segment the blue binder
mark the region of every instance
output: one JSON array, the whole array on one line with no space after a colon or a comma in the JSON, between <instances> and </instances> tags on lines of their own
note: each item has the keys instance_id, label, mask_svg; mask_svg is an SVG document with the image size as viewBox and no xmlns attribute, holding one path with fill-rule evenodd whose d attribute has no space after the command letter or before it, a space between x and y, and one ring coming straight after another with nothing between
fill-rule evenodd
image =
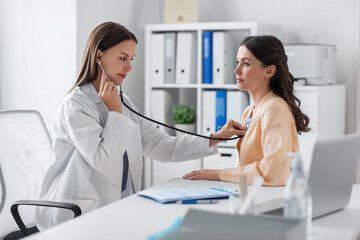
<instances>
[{"instance_id":1,"label":"blue binder","mask_svg":"<svg viewBox=\"0 0 360 240\"><path fill-rule=\"evenodd\" d=\"M212 84L212 39L212 32L204 32L203 35L203 83L206 84Z\"/></svg>"},{"instance_id":2,"label":"blue binder","mask_svg":"<svg viewBox=\"0 0 360 240\"><path fill-rule=\"evenodd\" d=\"M226 113L226 90L217 90L216 93L216 112L215 131L217 131L223 127L226 123L226 118L227 120Z\"/></svg>"}]
</instances>

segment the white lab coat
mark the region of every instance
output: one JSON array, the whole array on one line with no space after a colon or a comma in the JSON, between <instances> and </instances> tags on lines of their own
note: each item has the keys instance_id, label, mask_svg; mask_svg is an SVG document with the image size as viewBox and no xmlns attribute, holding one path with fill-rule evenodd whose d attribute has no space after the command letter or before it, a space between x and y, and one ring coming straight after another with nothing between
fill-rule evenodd
<instances>
[{"instance_id":1,"label":"white lab coat","mask_svg":"<svg viewBox=\"0 0 360 240\"><path fill-rule=\"evenodd\" d=\"M132 181L127 181L135 192L140 191L143 166L143 155L161 161L179 161L202 158L217 153L217 147L209 147L209 140L187 135L179 137L171 137L160 130L152 123L138 116L123 106L123 113L109 112L103 101L99 98L98 93L92 84L88 83L74 89L63 98L55 118L53 133L53 145L55 160L47 172L41 190L40 198L46 200L63 201L78 204L84 214L124 197L121 192L124 152L127 151L129 162L129 175ZM36 221L38 228L42 230L74 217L70 211L52 208L36 208ZM124 100L131 108L136 109L128 97L124 95Z\"/></svg>"}]
</instances>

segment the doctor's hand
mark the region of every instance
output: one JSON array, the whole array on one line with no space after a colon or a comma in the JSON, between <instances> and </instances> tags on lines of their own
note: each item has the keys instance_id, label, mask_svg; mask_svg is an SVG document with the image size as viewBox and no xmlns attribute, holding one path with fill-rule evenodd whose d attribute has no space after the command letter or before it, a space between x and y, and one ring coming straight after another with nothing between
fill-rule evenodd
<instances>
[{"instance_id":1,"label":"doctor's hand","mask_svg":"<svg viewBox=\"0 0 360 240\"><path fill-rule=\"evenodd\" d=\"M247 129L243 126L242 125L242 124L231 119L229 119L225 125L218 131L212 134L211 133L211 137L218 138L230 138L235 135L241 136L245 135ZM219 140L210 140L209 147L216 145L218 143L223 142Z\"/></svg>"},{"instance_id":2,"label":"doctor's hand","mask_svg":"<svg viewBox=\"0 0 360 240\"><path fill-rule=\"evenodd\" d=\"M199 170L193 171L183 176L183 179L194 180L202 179L209 180L213 180L217 181L220 180L220 172L223 170L213 169L207 169L203 170Z\"/></svg>"},{"instance_id":3,"label":"doctor's hand","mask_svg":"<svg viewBox=\"0 0 360 240\"><path fill-rule=\"evenodd\" d=\"M106 78L104 74L102 74L99 92L99 97L102 99L109 111L115 111L121 113L122 113L122 103L118 94L118 90L114 82L110 81L106 81Z\"/></svg>"}]
</instances>

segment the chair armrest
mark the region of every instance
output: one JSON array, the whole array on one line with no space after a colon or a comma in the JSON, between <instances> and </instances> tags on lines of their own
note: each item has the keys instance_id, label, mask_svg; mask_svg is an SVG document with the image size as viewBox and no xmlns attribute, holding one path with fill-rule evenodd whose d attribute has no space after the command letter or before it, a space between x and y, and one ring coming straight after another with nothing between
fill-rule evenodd
<instances>
[{"instance_id":1,"label":"chair armrest","mask_svg":"<svg viewBox=\"0 0 360 240\"><path fill-rule=\"evenodd\" d=\"M23 222L20 216L18 209L19 205L28 205L37 206L50 207L54 207L66 209L71 210L74 214L74 218L80 216L81 214L81 210L79 206L75 204L60 202L49 201L37 200L19 200L14 203L11 207L11 212L16 223L25 236L27 236L31 234L30 232Z\"/></svg>"}]
</instances>

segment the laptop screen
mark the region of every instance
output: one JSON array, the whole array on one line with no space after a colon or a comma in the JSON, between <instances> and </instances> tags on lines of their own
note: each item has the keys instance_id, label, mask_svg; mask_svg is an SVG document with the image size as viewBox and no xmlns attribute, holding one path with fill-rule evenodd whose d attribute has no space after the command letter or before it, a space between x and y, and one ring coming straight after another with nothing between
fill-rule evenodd
<instances>
[{"instance_id":1,"label":"laptop screen","mask_svg":"<svg viewBox=\"0 0 360 240\"><path fill-rule=\"evenodd\" d=\"M313 218L321 216L343 208L348 205L351 196L352 186L354 183L357 162L359 158L360 140L360 135L348 135L343 137L330 140L317 141L314 148L310 171L309 178L309 182L313 203Z\"/></svg>"}]
</instances>

